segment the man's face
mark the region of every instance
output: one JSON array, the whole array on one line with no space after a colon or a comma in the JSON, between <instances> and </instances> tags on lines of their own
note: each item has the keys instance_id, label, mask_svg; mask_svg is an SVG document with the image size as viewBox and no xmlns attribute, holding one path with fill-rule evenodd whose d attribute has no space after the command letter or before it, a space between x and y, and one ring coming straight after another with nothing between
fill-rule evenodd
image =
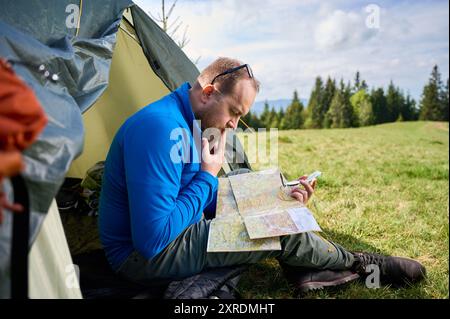
<instances>
[{"instance_id":1,"label":"man's face","mask_svg":"<svg viewBox=\"0 0 450 319\"><path fill-rule=\"evenodd\" d=\"M250 80L245 79L239 81L235 86L232 94L228 95L224 95L217 91L208 98L207 104L201 117L202 129L211 128L217 128L221 130L227 128L237 129L240 117L244 116L249 112L250 108L253 104L256 97L256 91Z\"/></svg>"}]
</instances>

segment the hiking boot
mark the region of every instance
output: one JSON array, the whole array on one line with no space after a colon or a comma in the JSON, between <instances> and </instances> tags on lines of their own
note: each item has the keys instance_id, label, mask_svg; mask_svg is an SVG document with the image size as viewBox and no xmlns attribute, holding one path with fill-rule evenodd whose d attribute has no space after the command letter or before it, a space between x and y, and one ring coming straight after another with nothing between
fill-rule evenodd
<instances>
[{"instance_id":1,"label":"hiking boot","mask_svg":"<svg viewBox=\"0 0 450 319\"><path fill-rule=\"evenodd\" d=\"M302 268L283 265L283 271L287 280L298 292L303 293L314 290L318 290L329 287L333 287L345 284L360 278L359 274L350 270L331 270L309 269Z\"/></svg>"},{"instance_id":2,"label":"hiking boot","mask_svg":"<svg viewBox=\"0 0 450 319\"><path fill-rule=\"evenodd\" d=\"M401 286L410 283L416 283L424 279L426 275L426 271L425 267L415 260L401 257L383 256L384 255L365 253L358 252L353 254L355 258L355 262L352 269L357 272L362 276L372 273L374 269L368 269L370 265L375 265L379 267L380 271L380 282L384 284L392 284Z\"/></svg>"}]
</instances>

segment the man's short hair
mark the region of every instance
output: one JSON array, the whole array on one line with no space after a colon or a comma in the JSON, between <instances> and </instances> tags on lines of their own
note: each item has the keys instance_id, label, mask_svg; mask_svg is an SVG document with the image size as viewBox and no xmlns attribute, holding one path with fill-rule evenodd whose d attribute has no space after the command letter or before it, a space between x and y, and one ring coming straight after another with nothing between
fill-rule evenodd
<instances>
[{"instance_id":1,"label":"man's short hair","mask_svg":"<svg viewBox=\"0 0 450 319\"><path fill-rule=\"evenodd\" d=\"M216 76L228 70L239 66L243 64L241 61L231 58L221 57L217 59L202 71L199 77L200 82L204 85L210 84ZM223 94L228 95L232 93L235 86L238 81L242 79L249 79L249 75L245 67L241 69L236 71L222 76L217 77L214 83L217 87ZM254 76L251 80L256 91L259 92L260 87L260 83Z\"/></svg>"}]
</instances>

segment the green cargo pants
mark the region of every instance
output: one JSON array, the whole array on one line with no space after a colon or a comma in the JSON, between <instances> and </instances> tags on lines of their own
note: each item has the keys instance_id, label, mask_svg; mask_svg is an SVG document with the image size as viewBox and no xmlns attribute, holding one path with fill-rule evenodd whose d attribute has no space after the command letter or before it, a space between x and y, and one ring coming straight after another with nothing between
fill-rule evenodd
<instances>
[{"instance_id":1,"label":"green cargo pants","mask_svg":"<svg viewBox=\"0 0 450 319\"><path fill-rule=\"evenodd\" d=\"M337 244L328 241L314 233L304 233L280 237L282 250L272 251L230 252L211 253L207 252L208 233L211 220L203 219L197 223L190 226L161 252L150 260L146 259L135 250L120 267L118 273L129 280L143 284L154 284L159 281L182 279L200 273L203 269L228 266L257 263L267 258L276 258L280 262L293 266L298 266L317 269L349 269L352 265L354 260L353 255Z\"/></svg>"}]
</instances>

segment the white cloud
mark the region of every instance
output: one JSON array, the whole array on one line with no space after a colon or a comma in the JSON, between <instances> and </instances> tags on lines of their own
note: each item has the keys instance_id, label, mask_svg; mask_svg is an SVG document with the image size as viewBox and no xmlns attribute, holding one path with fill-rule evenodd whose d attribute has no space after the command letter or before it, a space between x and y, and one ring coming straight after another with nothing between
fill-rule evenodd
<instances>
[{"instance_id":1,"label":"white cloud","mask_svg":"<svg viewBox=\"0 0 450 319\"><path fill-rule=\"evenodd\" d=\"M370 29L365 26L365 17L361 14L353 12L345 12L341 10L336 10L331 14L318 24L315 34L315 41L319 48L328 50L333 49L341 49L346 47L358 45L376 35L378 29Z\"/></svg>"},{"instance_id":2,"label":"white cloud","mask_svg":"<svg viewBox=\"0 0 450 319\"><path fill-rule=\"evenodd\" d=\"M251 64L255 74L263 84L258 99L290 98L294 89L298 89L301 97L308 98L316 76L329 76L352 81L355 73L358 69L369 85L387 85L391 79L417 99L434 63L439 65L444 78L448 78L448 1L432 1L428 2L403 0L394 2L377 1L381 9L380 29L368 29L364 23L368 13L364 10L368 3L355 0L326 2L315 0L244 0L179 0L174 11L174 17L178 16L189 27L188 34L191 43L183 50L194 60L200 56L199 69L203 68L219 56L231 56ZM141 7L154 13L160 11L160 0L135 0Z\"/></svg>"}]
</instances>

